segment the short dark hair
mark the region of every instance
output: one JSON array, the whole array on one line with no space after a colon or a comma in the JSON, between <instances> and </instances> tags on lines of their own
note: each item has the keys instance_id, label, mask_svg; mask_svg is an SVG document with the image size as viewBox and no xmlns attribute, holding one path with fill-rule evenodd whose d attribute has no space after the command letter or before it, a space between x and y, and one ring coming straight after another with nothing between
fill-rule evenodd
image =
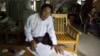
<instances>
[{"instance_id":1,"label":"short dark hair","mask_svg":"<svg viewBox=\"0 0 100 56\"><path fill-rule=\"evenodd\" d=\"M53 12L53 8L52 5L48 4L43 4L41 8L41 12L47 7L51 9L51 14Z\"/></svg>"},{"instance_id":2,"label":"short dark hair","mask_svg":"<svg viewBox=\"0 0 100 56\"><path fill-rule=\"evenodd\" d=\"M92 11L92 9L96 9L96 7L92 7L90 11Z\"/></svg>"}]
</instances>

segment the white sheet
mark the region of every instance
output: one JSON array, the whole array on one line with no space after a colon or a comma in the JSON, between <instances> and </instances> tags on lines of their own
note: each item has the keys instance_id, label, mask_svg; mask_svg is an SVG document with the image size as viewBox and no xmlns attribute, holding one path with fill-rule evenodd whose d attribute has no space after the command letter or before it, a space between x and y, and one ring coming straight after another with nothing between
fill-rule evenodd
<instances>
[{"instance_id":1,"label":"white sheet","mask_svg":"<svg viewBox=\"0 0 100 56\"><path fill-rule=\"evenodd\" d=\"M41 43L38 43L37 46L36 51L32 51L29 46L28 48L27 46L27 48L33 55L38 56L77 56L77 55L71 52L67 51L64 50L64 55L60 54L61 53L56 53L54 49L50 49L52 48L48 45L45 45Z\"/></svg>"}]
</instances>

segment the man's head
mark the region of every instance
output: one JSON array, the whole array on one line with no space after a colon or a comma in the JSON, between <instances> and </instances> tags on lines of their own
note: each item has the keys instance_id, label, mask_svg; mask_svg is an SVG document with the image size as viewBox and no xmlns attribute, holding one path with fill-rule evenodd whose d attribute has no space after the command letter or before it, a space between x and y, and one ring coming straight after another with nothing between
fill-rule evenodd
<instances>
[{"instance_id":1,"label":"man's head","mask_svg":"<svg viewBox=\"0 0 100 56\"><path fill-rule=\"evenodd\" d=\"M43 5L42 5L40 13L40 17L44 20L48 18L48 16L52 13L53 9L51 5L49 4L45 4Z\"/></svg>"},{"instance_id":2,"label":"man's head","mask_svg":"<svg viewBox=\"0 0 100 56\"><path fill-rule=\"evenodd\" d=\"M93 4L94 3L98 0L93 0Z\"/></svg>"},{"instance_id":3,"label":"man's head","mask_svg":"<svg viewBox=\"0 0 100 56\"><path fill-rule=\"evenodd\" d=\"M96 7L92 7L91 11L94 12L96 12Z\"/></svg>"}]
</instances>

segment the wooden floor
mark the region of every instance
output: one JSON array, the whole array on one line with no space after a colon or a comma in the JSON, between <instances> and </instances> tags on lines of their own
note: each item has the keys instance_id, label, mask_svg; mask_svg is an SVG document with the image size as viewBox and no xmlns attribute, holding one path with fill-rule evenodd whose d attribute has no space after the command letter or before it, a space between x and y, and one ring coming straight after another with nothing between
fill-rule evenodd
<instances>
[{"instance_id":1,"label":"wooden floor","mask_svg":"<svg viewBox=\"0 0 100 56\"><path fill-rule=\"evenodd\" d=\"M33 54L32 54L27 50L26 46L22 46L12 45L0 45L0 50L6 49L10 49L8 48L13 49L17 51L19 51L24 50L25 52L24 56L33 56ZM10 55L9 55L8 51L7 53L3 53L3 56L12 56Z\"/></svg>"}]
</instances>

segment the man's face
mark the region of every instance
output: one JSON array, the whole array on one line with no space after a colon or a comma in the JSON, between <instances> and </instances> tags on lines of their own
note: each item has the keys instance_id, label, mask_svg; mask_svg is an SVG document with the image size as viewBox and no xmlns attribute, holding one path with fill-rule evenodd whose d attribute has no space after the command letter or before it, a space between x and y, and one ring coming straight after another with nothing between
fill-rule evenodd
<instances>
[{"instance_id":1,"label":"man's face","mask_svg":"<svg viewBox=\"0 0 100 56\"><path fill-rule=\"evenodd\" d=\"M94 3L98 0L93 0L93 4Z\"/></svg>"},{"instance_id":2,"label":"man's face","mask_svg":"<svg viewBox=\"0 0 100 56\"><path fill-rule=\"evenodd\" d=\"M48 17L51 13L51 9L48 7L47 7L43 9L41 13L41 18L44 20L48 18Z\"/></svg>"},{"instance_id":3,"label":"man's face","mask_svg":"<svg viewBox=\"0 0 100 56\"><path fill-rule=\"evenodd\" d=\"M96 12L96 9L94 8L93 7L92 12Z\"/></svg>"}]
</instances>

